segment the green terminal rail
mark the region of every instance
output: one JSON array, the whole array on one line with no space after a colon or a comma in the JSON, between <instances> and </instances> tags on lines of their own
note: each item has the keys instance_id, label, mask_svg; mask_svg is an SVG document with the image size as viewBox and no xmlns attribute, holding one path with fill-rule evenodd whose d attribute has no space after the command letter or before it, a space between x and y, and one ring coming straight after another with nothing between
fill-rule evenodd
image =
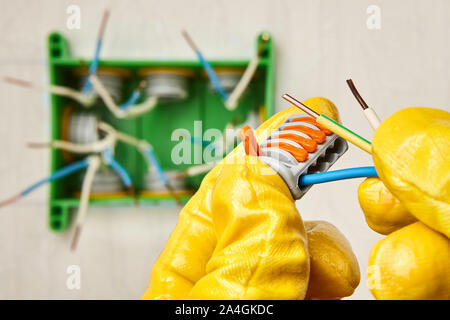
<instances>
[{"instance_id":1,"label":"green terminal rail","mask_svg":"<svg viewBox=\"0 0 450 320\"><path fill-rule=\"evenodd\" d=\"M162 103L143 116L131 119L116 119L105 107L95 106L91 110L99 114L103 120L108 122L118 130L148 141L151 144L164 169L183 170L190 166L185 164L175 165L171 159L171 150L179 142L170 140L173 129L186 128L193 136L194 121L202 121L203 132L210 128L223 129L227 123L238 118L245 120L251 111L256 111L263 106L265 119L274 114L274 57L272 41L270 38L260 59L257 72L235 110L229 112L220 98L210 87L201 65L198 61L156 60L100 60L99 67L118 67L128 69L133 76L124 86L124 96L130 94L140 81L137 71L141 68L150 67L179 67L192 69L194 75L189 84L189 98L180 102ZM48 37L49 71L51 84L57 85L74 86L75 80L73 74L75 68L87 66L90 62L71 57L67 40L59 33L51 33ZM73 177L68 177L51 183L49 197L49 225L52 231L65 231L69 225L70 211L78 206L79 200L76 195L76 188ZM134 148L119 142L116 148L116 158L129 171L138 195L144 186L147 167L145 161ZM79 111L83 109L70 99L51 94L51 140L62 139L62 116L65 109L69 107ZM136 199L130 196L122 196L102 199L90 199L90 205L135 205ZM215 67L245 68L249 62L248 60L214 60L210 63ZM174 201L170 196L158 196L141 196L137 198L138 203L143 205ZM51 153L51 172L68 163L61 151L53 149ZM189 179L193 190L197 189L203 176ZM257 47L261 40L260 34L256 42ZM187 201L189 197L185 196L182 201Z\"/></svg>"}]
</instances>

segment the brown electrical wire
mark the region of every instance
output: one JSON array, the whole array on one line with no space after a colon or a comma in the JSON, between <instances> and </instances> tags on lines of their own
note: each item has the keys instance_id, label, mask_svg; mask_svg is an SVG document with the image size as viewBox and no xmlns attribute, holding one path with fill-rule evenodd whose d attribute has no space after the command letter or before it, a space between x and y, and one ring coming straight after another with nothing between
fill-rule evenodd
<instances>
[{"instance_id":1,"label":"brown electrical wire","mask_svg":"<svg viewBox=\"0 0 450 320\"><path fill-rule=\"evenodd\" d=\"M81 225L76 225L75 228L73 236L71 243L70 248L71 251L75 251L75 250L77 246L79 237L81 233L82 227Z\"/></svg>"},{"instance_id":2,"label":"brown electrical wire","mask_svg":"<svg viewBox=\"0 0 450 320\"><path fill-rule=\"evenodd\" d=\"M2 201L0 201L0 208L4 206L6 206L14 202L18 201L21 197L21 195L19 194L17 195L15 195L9 198Z\"/></svg>"},{"instance_id":3,"label":"brown electrical wire","mask_svg":"<svg viewBox=\"0 0 450 320\"><path fill-rule=\"evenodd\" d=\"M188 43L191 48L195 51L197 52L201 51L199 49L190 36L187 31L183 29L181 32L182 35Z\"/></svg>"},{"instance_id":4,"label":"brown electrical wire","mask_svg":"<svg viewBox=\"0 0 450 320\"><path fill-rule=\"evenodd\" d=\"M8 83L18 85L24 87L31 87L33 86L31 82L19 79L6 76L6 77L3 78L4 81Z\"/></svg>"},{"instance_id":5,"label":"brown electrical wire","mask_svg":"<svg viewBox=\"0 0 450 320\"><path fill-rule=\"evenodd\" d=\"M318 118L320 115L305 105L301 102L290 95L288 94L284 94L282 97L282 98L291 103L300 109L307 114L314 118Z\"/></svg>"},{"instance_id":6,"label":"brown electrical wire","mask_svg":"<svg viewBox=\"0 0 450 320\"><path fill-rule=\"evenodd\" d=\"M98 35L98 39L102 39L105 31L107 22L109 17L110 12L109 9L106 9L103 14L99 30Z\"/></svg>"},{"instance_id":7,"label":"brown electrical wire","mask_svg":"<svg viewBox=\"0 0 450 320\"><path fill-rule=\"evenodd\" d=\"M351 79L346 80L346 81L352 93L358 102L361 106L363 110L369 109L369 107L367 104L361 96L355 86L352 80L353 79Z\"/></svg>"}]
</instances>

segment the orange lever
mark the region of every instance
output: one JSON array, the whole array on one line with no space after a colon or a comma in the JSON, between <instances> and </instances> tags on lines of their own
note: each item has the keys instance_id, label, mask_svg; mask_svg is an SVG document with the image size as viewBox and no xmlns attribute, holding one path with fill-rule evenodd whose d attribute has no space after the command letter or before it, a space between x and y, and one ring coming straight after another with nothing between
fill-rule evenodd
<instances>
[{"instance_id":1,"label":"orange lever","mask_svg":"<svg viewBox=\"0 0 450 320\"><path fill-rule=\"evenodd\" d=\"M268 147L274 147L282 149L288 152L293 156L294 156L297 161L302 162L306 160L308 156L308 152L305 149L297 148L285 142L280 142L270 143L270 142L265 146Z\"/></svg>"},{"instance_id":2,"label":"orange lever","mask_svg":"<svg viewBox=\"0 0 450 320\"><path fill-rule=\"evenodd\" d=\"M298 135L289 133L281 133L277 135L278 138L282 138L290 140L295 142L301 145L306 151L310 153L314 152L317 148L317 142L311 139L308 139Z\"/></svg>"},{"instance_id":3,"label":"orange lever","mask_svg":"<svg viewBox=\"0 0 450 320\"><path fill-rule=\"evenodd\" d=\"M242 128L240 132L240 136L243 142L245 152L247 155L258 156L260 155L260 149L255 137L252 129L250 126L246 125L246 126Z\"/></svg>"},{"instance_id":4,"label":"orange lever","mask_svg":"<svg viewBox=\"0 0 450 320\"><path fill-rule=\"evenodd\" d=\"M306 122L311 124L317 127L323 131L326 135L330 135L333 133L330 130L317 123L315 119L311 117L307 116L303 116L301 117L297 117L292 119L291 122Z\"/></svg>"},{"instance_id":5,"label":"orange lever","mask_svg":"<svg viewBox=\"0 0 450 320\"><path fill-rule=\"evenodd\" d=\"M318 143L322 143L326 140L326 136L325 133L319 130L315 130L303 125L298 124L300 125L295 125L287 127L284 127L283 130L296 130L302 132L306 134L316 141Z\"/></svg>"}]
</instances>

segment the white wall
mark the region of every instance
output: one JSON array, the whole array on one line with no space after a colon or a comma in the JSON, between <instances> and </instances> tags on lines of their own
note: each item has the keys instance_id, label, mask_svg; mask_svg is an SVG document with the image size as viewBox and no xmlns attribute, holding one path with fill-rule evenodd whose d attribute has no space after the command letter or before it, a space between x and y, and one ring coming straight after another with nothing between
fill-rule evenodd
<instances>
[{"instance_id":1,"label":"white wall","mask_svg":"<svg viewBox=\"0 0 450 320\"><path fill-rule=\"evenodd\" d=\"M141 58L157 57L194 58L193 54L180 35L180 28L187 28L209 58L248 58L254 51L254 36L261 30L271 31L276 45L276 98L285 92L304 98L321 95L329 98L339 106L343 122L369 139L372 133L344 81L351 76L369 104L384 118L405 106L429 106L449 109L449 69L450 55L449 38L450 1L415 1L356 0L348 1L245 1L227 0L155 1L151 0L131 1L12 1L0 0L0 76L11 75L40 82L45 79L45 37L50 30L60 30L68 37L74 55L88 57L92 56L99 19L106 5L112 10L102 57ZM43 188L19 203L0 210L0 298L115 298L136 299L143 291L151 268L177 220L177 211L171 206L140 208L91 208L78 250L74 255L68 251L69 233L60 235L51 233L47 228L47 188ZM47 103L39 93L0 84L0 199L7 197L46 174L49 166L47 151L30 150L25 147L27 141L46 141L49 136L49 113ZM372 245L381 237L367 227L357 201L356 191L361 179L316 186L297 205L304 219L326 219L337 225L350 240L359 260L362 272L362 282L352 298L372 298L365 282L368 256ZM334 168L371 165L371 157L351 145L350 149ZM82 289L71 291L66 288L66 267L72 264L80 265L82 272ZM81 30L71 31L66 28L66 9L69 4L79 4L82 14ZM366 9L371 3L381 7L381 30L368 30L366 26ZM281 99L276 99L277 111L287 106Z\"/></svg>"}]
</instances>

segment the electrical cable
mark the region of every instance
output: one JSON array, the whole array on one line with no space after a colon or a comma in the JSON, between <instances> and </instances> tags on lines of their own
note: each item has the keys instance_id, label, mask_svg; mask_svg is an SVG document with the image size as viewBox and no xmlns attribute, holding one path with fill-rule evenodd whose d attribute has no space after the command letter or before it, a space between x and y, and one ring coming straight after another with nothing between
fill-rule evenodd
<instances>
[{"instance_id":1,"label":"electrical cable","mask_svg":"<svg viewBox=\"0 0 450 320\"><path fill-rule=\"evenodd\" d=\"M381 120L380 119L373 108L369 107L357 90L351 78L346 81L351 91L358 102L361 106L363 110L363 112L366 118L373 129L376 130L379 126L381 124Z\"/></svg>"},{"instance_id":2,"label":"electrical cable","mask_svg":"<svg viewBox=\"0 0 450 320\"><path fill-rule=\"evenodd\" d=\"M47 177L42 179L21 191L20 193L9 198L1 202L0 203L0 207L1 207L14 202L27 195L36 189L43 185L47 183L52 182L65 177L73 173L82 169L86 168L89 164L88 160L86 158L65 166L57 170Z\"/></svg>"},{"instance_id":3,"label":"electrical cable","mask_svg":"<svg viewBox=\"0 0 450 320\"><path fill-rule=\"evenodd\" d=\"M134 105L139 98L140 98L141 94L139 90L135 89L127 101L120 105L120 109L124 111L126 111Z\"/></svg>"},{"instance_id":4,"label":"electrical cable","mask_svg":"<svg viewBox=\"0 0 450 320\"><path fill-rule=\"evenodd\" d=\"M107 148L103 153L103 158L106 164L118 174L122 181L122 182L126 188L128 188L132 187L132 181L129 174L125 168L114 158L111 148Z\"/></svg>"},{"instance_id":5,"label":"electrical cable","mask_svg":"<svg viewBox=\"0 0 450 320\"><path fill-rule=\"evenodd\" d=\"M28 143L28 146L32 148L37 148L50 147L67 151L75 153L79 153L83 154L88 153L98 153L104 151L108 147L113 146L115 138L111 135L109 135L104 138L100 140L93 143L87 144L77 144L70 142L58 140L53 141L48 143L44 143L34 142Z\"/></svg>"},{"instance_id":6,"label":"electrical cable","mask_svg":"<svg viewBox=\"0 0 450 320\"><path fill-rule=\"evenodd\" d=\"M99 95L107 107L116 117L120 119L129 118L141 115L151 110L156 106L158 99L155 97L149 97L147 100L140 104L135 105L131 108L127 109L126 111L117 106L113 99L109 93L96 75L90 75L89 78L95 90Z\"/></svg>"},{"instance_id":7,"label":"electrical cable","mask_svg":"<svg viewBox=\"0 0 450 320\"><path fill-rule=\"evenodd\" d=\"M123 183L127 188L131 188L132 184L131 178L126 170L116 161L112 155L112 151L111 149L115 142L116 138L116 131L110 126L102 122L103 126L100 128L104 131L107 132L107 136L103 139L99 141L89 144L82 145L64 141L55 141L48 143L29 143L29 147L50 147L72 152L75 153L98 153L103 152L103 158L106 164L107 164L118 174L121 179Z\"/></svg>"},{"instance_id":8,"label":"electrical cable","mask_svg":"<svg viewBox=\"0 0 450 320\"><path fill-rule=\"evenodd\" d=\"M97 73L98 66L99 62L100 53L102 46L103 41L103 37L106 27L107 22L109 17L109 10L105 10L101 21L97 38L96 46L94 56L89 67L89 75L93 75ZM82 89L82 93L87 96L92 92L92 85L89 78L87 78Z\"/></svg>"},{"instance_id":9,"label":"electrical cable","mask_svg":"<svg viewBox=\"0 0 450 320\"><path fill-rule=\"evenodd\" d=\"M37 90L47 92L53 94L70 98L76 101L85 107L89 107L93 105L95 101L95 96L91 95L88 96L74 89L67 87L55 85L40 85L27 81L11 77L4 77L3 80L7 83Z\"/></svg>"},{"instance_id":10,"label":"electrical cable","mask_svg":"<svg viewBox=\"0 0 450 320\"><path fill-rule=\"evenodd\" d=\"M137 148L147 162L148 166L155 168L157 173L158 177L172 196L178 205L182 205L180 198L172 187L168 178L161 166L157 158L152 149L151 145L146 142L147 141L137 139L133 137L115 130L107 123L101 122L98 126L99 129L104 131L115 136L119 140L126 143L131 145Z\"/></svg>"},{"instance_id":11,"label":"electrical cable","mask_svg":"<svg viewBox=\"0 0 450 320\"><path fill-rule=\"evenodd\" d=\"M164 172L155 155L150 145L146 141L140 140L126 134L119 132L115 130L107 123L101 122L98 126L100 130L107 132L112 135L115 135L117 139L122 141L135 147L139 150L151 166L155 167L158 173L160 179L164 184L168 183L168 179Z\"/></svg>"},{"instance_id":12,"label":"electrical cable","mask_svg":"<svg viewBox=\"0 0 450 320\"><path fill-rule=\"evenodd\" d=\"M372 166L367 167L358 167L339 170L325 172L313 174L309 174L301 176L299 180L299 186L302 186L316 184L341 180L348 179L366 177L378 177L377 170Z\"/></svg>"},{"instance_id":13,"label":"electrical cable","mask_svg":"<svg viewBox=\"0 0 450 320\"><path fill-rule=\"evenodd\" d=\"M42 185L62 178L84 168L88 165L87 159L83 159L76 162L70 164L62 168L57 170L50 175L50 176L39 181L25 189L21 192L21 196L25 196L33 191Z\"/></svg>"},{"instance_id":14,"label":"electrical cable","mask_svg":"<svg viewBox=\"0 0 450 320\"><path fill-rule=\"evenodd\" d=\"M205 58L186 30L182 30L182 34L185 39L189 45L196 54L200 62L205 70L212 85L215 90L221 97L225 102L228 98L228 94L221 84L212 66Z\"/></svg>"},{"instance_id":15,"label":"electrical cable","mask_svg":"<svg viewBox=\"0 0 450 320\"><path fill-rule=\"evenodd\" d=\"M337 122L324 115L320 115L308 107L298 100L294 98L288 94L284 94L282 97L286 100L294 105L315 119L317 123L330 130L334 133L346 140L352 143L365 151L371 154L372 152L372 146L370 142Z\"/></svg>"},{"instance_id":16,"label":"electrical cable","mask_svg":"<svg viewBox=\"0 0 450 320\"><path fill-rule=\"evenodd\" d=\"M190 177L198 175L209 171L215 167L218 163L219 162L210 162L212 163L208 163L200 165L193 166L181 172L174 176L174 179L183 179L187 177Z\"/></svg>"},{"instance_id":17,"label":"electrical cable","mask_svg":"<svg viewBox=\"0 0 450 320\"><path fill-rule=\"evenodd\" d=\"M225 105L228 110L232 111L237 107L238 101L244 92L247 88L257 69L259 62L259 56L255 55L251 60L238 83L226 101Z\"/></svg>"},{"instance_id":18,"label":"electrical cable","mask_svg":"<svg viewBox=\"0 0 450 320\"><path fill-rule=\"evenodd\" d=\"M144 80L140 82L139 86L136 89L135 88L127 101L120 105L120 109L124 111L126 111L132 107L134 106L141 96L143 88L147 87L146 86L146 81Z\"/></svg>"},{"instance_id":19,"label":"electrical cable","mask_svg":"<svg viewBox=\"0 0 450 320\"><path fill-rule=\"evenodd\" d=\"M167 184L169 181L158 161L152 149L151 148L147 148L149 149L144 150L146 157L149 162L155 169L159 179L164 183L162 184Z\"/></svg>"},{"instance_id":20,"label":"electrical cable","mask_svg":"<svg viewBox=\"0 0 450 320\"><path fill-rule=\"evenodd\" d=\"M238 83L226 101L225 105L228 110L234 110L237 106L238 101L248 86L256 71L259 63L259 60L262 54L265 45L269 39L269 35L265 32L262 36L261 41L258 47L257 53L251 60Z\"/></svg>"},{"instance_id":21,"label":"electrical cable","mask_svg":"<svg viewBox=\"0 0 450 320\"><path fill-rule=\"evenodd\" d=\"M88 165L85 177L84 177L82 186L80 203L78 211L77 219L74 232L71 243L70 248L73 252L75 250L86 218L88 205L91 189L95 174L100 165L100 158L97 156L92 156L87 159Z\"/></svg>"},{"instance_id":22,"label":"electrical cable","mask_svg":"<svg viewBox=\"0 0 450 320\"><path fill-rule=\"evenodd\" d=\"M181 206L182 206L182 203L179 197L176 193L171 184L167 176L161 166L155 154L150 146L149 146L141 151L145 152L144 153L145 157L150 165L155 169L159 179L164 185L169 192L174 198L177 204Z\"/></svg>"}]
</instances>

